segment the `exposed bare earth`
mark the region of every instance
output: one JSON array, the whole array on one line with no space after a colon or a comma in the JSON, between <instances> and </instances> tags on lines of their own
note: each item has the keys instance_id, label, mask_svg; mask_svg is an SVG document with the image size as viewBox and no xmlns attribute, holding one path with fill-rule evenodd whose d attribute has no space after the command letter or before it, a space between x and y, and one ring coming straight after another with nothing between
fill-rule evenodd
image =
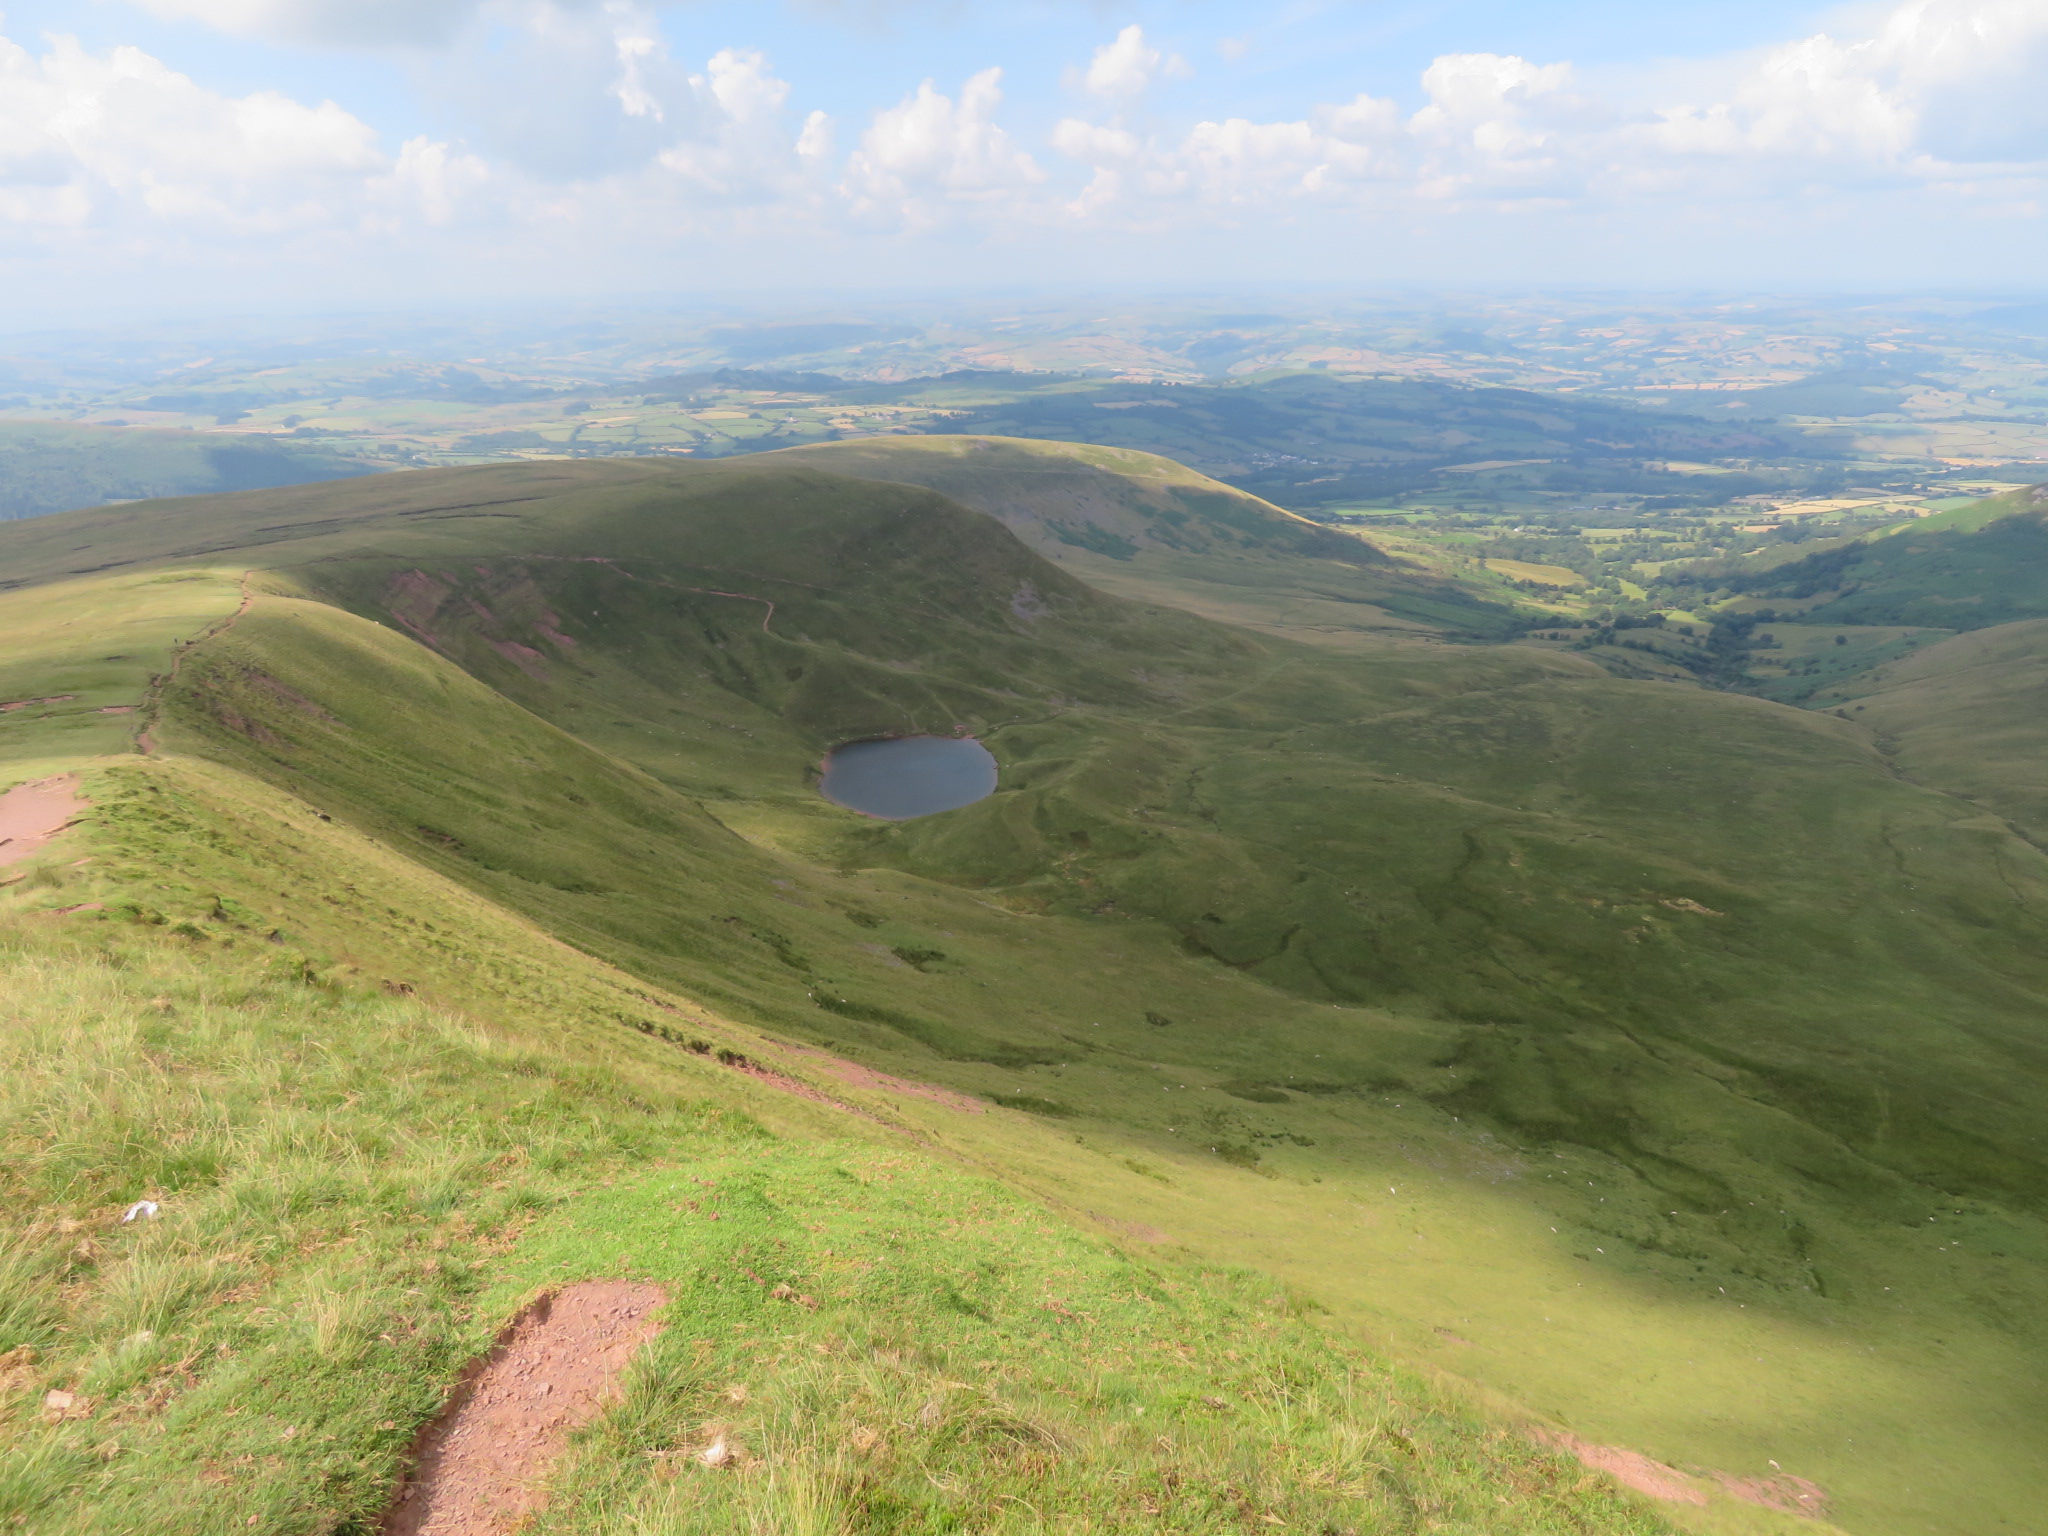
<instances>
[{"instance_id":1,"label":"exposed bare earth","mask_svg":"<svg viewBox=\"0 0 2048 1536\"><path fill-rule=\"evenodd\" d=\"M1703 1505L1708 1502L1707 1494L1677 1469L1656 1461L1640 1453L1620 1447L1597 1445L1567 1434L1543 1437L1573 1455L1588 1468L1605 1473L1624 1485L1649 1497L1668 1502Z\"/></svg>"},{"instance_id":2,"label":"exposed bare earth","mask_svg":"<svg viewBox=\"0 0 2048 1536\"><path fill-rule=\"evenodd\" d=\"M977 1099L933 1085L890 1075L810 1047L785 1045L783 1049L811 1060L821 1069L841 1081L853 1086L926 1099L964 1113L985 1113L988 1106Z\"/></svg>"},{"instance_id":3,"label":"exposed bare earth","mask_svg":"<svg viewBox=\"0 0 2048 1536\"><path fill-rule=\"evenodd\" d=\"M16 786L0 795L0 867L33 854L87 808L87 803L77 794L78 782L74 775L62 775Z\"/></svg>"},{"instance_id":4,"label":"exposed bare earth","mask_svg":"<svg viewBox=\"0 0 2048 1536\"><path fill-rule=\"evenodd\" d=\"M1827 1510L1827 1500L1824 1490L1808 1480L1787 1474L1766 1478L1739 1478L1727 1473L1715 1472L1713 1476L1726 1492L1733 1497L1774 1509L1814 1517L1823 1516Z\"/></svg>"},{"instance_id":5,"label":"exposed bare earth","mask_svg":"<svg viewBox=\"0 0 2048 1536\"><path fill-rule=\"evenodd\" d=\"M414 1470L382 1523L383 1536L503 1536L545 1503L547 1478L571 1431L596 1417L617 1394L617 1382L634 1353L659 1329L651 1315L667 1299L659 1287L637 1283L592 1281L567 1286L527 1308L507 1327L490 1353L467 1371L446 1409L421 1438Z\"/></svg>"},{"instance_id":6,"label":"exposed bare earth","mask_svg":"<svg viewBox=\"0 0 2048 1536\"><path fill-rule=\"evenodd\" d=\"M1626 1448L1594 1444L1564 1433L1541 1433L1537 1438L1572 1454L1588 1468L1608 1474L1623 1485L1654 1499L1701 1506L1709 1502L1704 1480L1710 1480L1731 1497L1771 1509L1818 1518L1828 1511L1825 1490L1805 1479L1783 1473L1767 1478L1742 1478L1726 1472L1696 1469L1696 1477Z\"/></svg>"}]
</instances>

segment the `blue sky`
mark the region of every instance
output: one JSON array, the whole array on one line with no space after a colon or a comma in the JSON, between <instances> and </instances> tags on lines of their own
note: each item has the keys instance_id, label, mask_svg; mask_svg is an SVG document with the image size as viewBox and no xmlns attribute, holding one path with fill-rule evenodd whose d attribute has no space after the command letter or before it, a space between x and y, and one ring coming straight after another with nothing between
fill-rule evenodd
<instances>
[{"instance_id":1,"label":"blue sky","mask_svg":"<svg viewBox=\"0 0 2048 1536\"><path fill-rule=\"evenodd\" d=\"M2048 193L2048 0L1899 0L1851 7L1674 0L1299 0L1274 4L812 0L789 4L615 0L48 0L9 7L0 23L0 246L11 325L102 308L131 312L226 305L332 305L995 285L1462 284L1826 289L2037 287Z\"/></svg>"}]
</instances>

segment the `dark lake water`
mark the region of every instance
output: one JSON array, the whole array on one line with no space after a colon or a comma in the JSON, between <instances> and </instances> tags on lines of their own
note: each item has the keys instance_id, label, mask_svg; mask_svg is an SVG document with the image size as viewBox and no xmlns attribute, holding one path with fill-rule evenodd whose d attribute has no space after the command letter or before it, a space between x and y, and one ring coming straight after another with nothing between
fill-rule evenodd
<instances>
[{"instance_id":1,"label":"dark lake water","mask_svg":"<svg viewBox=\"0 0 2048 1536\"><path fill-rule=\"evenodd\" d=\"M837 804L883 819L905 820L957 808L985 798L997 789L997 762L985 747L972 738L918 736L851 743L834 751L826 758L820 791Z\"/></svg>"}]
</instances>

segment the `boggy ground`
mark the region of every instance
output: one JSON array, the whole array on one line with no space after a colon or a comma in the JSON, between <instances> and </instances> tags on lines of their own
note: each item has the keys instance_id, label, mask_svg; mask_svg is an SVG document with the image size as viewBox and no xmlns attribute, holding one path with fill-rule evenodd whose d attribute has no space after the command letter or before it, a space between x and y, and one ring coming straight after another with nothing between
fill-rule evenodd
<instances>
[{"instance_id":1,"label":"boggy ground","mask_svg":"<svg viewBox=\"0 0 2048 1536\"><path fill-rule=\"evenodd\" d=\"M299 853L290 937L317 975L330 958L485 1014L504 1008L509 972L415 917L401 936L379 891L403 870L426 870L684 1001L593 1000L594 1017L690 1039L707 1011L1020 1110L976 1116L898 1096L889 1110L956 1154L1086 1218L1286 1276L1342 1323L1519 1396L1587 1438L1741 1478L1810 1477L1856 1531L1992 1530L2030 1506L2041 1226L2032 1209L2040 855L1966 804L1899 782L1855 726L1751 700L1614 681L1572 658L1463 649L1339 659L1102 596L925 492L754 470L669 475L641 469L429 476L246 508L180 530L195 561L263 562L246 614L186 653L174 686L142 698L164 766L214 759L233 783L267 782L381 849L374 880L333 879L325 842ZM823 744L885 728L980 731L1005 763L1005 789L983 805L897 829L868 828L817 800L805 776ZM206 933L211 907L249 884L261 818L214 822L185 782L125 780L106 802L163 891L144 907Z\"/></svg>"}]
</instances>

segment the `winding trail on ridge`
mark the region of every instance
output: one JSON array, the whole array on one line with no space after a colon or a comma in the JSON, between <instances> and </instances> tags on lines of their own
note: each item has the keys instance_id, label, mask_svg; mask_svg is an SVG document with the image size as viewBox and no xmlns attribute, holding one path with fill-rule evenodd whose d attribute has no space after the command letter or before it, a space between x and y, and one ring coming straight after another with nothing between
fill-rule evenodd
<instances>
[{"instance_id":1,"label":"winding trail on ridge","mask_svg":"<svg viewBox=\"0 0 2048 1536\"><path fill-rule=\"evenodd\" d=\"M663 578L643 576L625 569L610 557L581 557L581 563L602 564L626 579L668 589L703 595L712 595L766 604L766 609L761 626L763 633L773 633L770 628L776 605L772 600L752 594L683 585ZM541 557L539 558L573 559L578 557ZM795 585L810 585L805 583L791 583Z\"/></svg>"},{"instance_id":2,"label":"winding trail on ridge","mask_svg":"<svg viewBox=\"0 0 2048 1536\"><path fill-rule=\"evenodd\" d=\"M234 612L208 624L190 639L178 645L174 651L169 669L152 680L142 701L141 720L135 743L138 753L149 755L157 750L154 731L163 694L176 680L186 655L201 643L227 633L248 612L253 600L250 582L255 572L253 568L244 571L239 579L240 602Z\"/></svg>"}]
</instances>

